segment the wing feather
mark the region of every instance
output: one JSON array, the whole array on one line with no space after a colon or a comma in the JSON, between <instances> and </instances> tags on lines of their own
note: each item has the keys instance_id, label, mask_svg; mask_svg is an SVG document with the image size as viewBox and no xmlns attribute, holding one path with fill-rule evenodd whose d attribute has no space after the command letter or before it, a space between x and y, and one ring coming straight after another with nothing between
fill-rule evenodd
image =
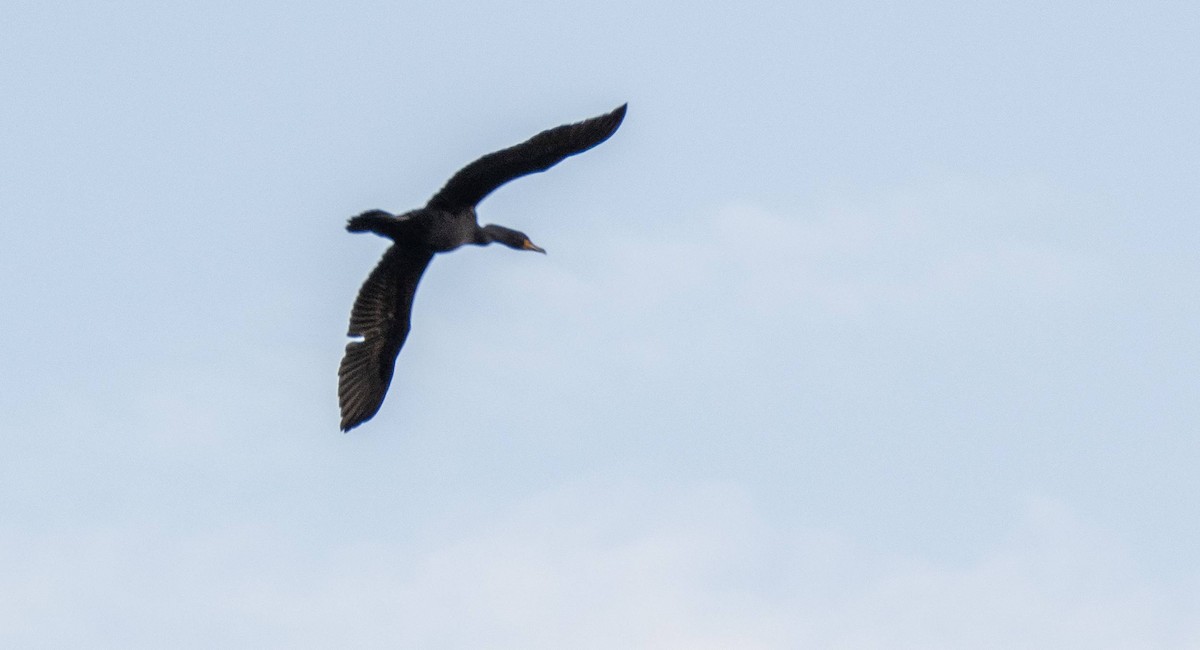
<instances>
[{"instance_id":1,"label":"wing feather","mask_svg":"<svg viewBox=\"0 0 1200 650\"><path fill-rule=\"evenodd\" d=\"M396 358L409 332L413 299L421 276L432 258L433 252L396 244L389 248L362 286L352 309L348 335L361 336L362 340L348 343L339 370L339 400L341 411L341 430L346 431L373 417L381 406L391 381Z\"/></svg>"},{"instance_id":2,"label":"wing feather","mask_svg":"<svg viewBox=\"0 0 1200 650\"><path fill-rule=\"evenodd\" d=\"M576 123L564 125L543 131L523 143L485 155L458 171L429 202L427 207L453 211L474 206L498 187L516 178L548 169L567 157L583 152L605 141L618 129L625 115L627 105L623 105L609 113Z\"/></svg>"}]
</instances>

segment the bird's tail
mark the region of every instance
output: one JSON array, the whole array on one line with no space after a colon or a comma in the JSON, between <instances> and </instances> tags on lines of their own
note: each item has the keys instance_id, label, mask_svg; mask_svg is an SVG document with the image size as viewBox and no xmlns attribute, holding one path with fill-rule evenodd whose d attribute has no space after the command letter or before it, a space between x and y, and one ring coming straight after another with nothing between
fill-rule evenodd
<instances>
[{"instance_id":1,"label":"bird's tail","mask_svg":"<svg viewBox=\"0 0 1200 650\"><path fill-rule=\"evenodd\" d=\"M397 217L383 210L370 210L349 219L346 226L348 232L372 232L386 236L394 227L397 222Z\"/></svg>"}]
</instances>

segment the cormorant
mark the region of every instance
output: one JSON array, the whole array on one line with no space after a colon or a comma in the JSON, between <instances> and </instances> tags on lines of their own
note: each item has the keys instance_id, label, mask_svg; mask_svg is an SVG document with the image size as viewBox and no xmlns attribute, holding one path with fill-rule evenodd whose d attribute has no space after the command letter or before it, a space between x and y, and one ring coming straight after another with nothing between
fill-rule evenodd
<instances>
[{"instance_id":1,"label":"cormorant","mask_svg":"<svg viewBox=\"0 0 1200 650\"><path fill-rule=\"evenodd\" d=\"M409 332L411 309L418 282L435 253L449 252L465 244L484 245L496 242L514 249L546 253L521 232L494 224L478 225L475 206L495 189L516 178L548 169L567 157L586 151L608 139L617 129L625 116L627 105L622 105L608 114L542 131L521 144L485 155L458 171L424 207L396 216L382 210L371 210L349 219L346 227L349 232L372 232L394 241L362 286L352 308L348 336L362 338L348 343L339 370L340 429L347 431L374 416L380 408L392 377L396 358Z\"/></svg>"}]
</instances>

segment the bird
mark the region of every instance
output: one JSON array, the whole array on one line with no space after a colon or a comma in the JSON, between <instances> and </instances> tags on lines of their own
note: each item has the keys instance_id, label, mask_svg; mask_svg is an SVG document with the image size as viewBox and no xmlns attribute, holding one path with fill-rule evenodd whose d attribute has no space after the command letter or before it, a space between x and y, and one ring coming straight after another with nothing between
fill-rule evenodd
<instances>
[{"instance_id":1,"label":"bird","mask_svg":"<svg viewBox=\"0 0 1200 650\"><path fill-rule=\"evenodd\" d=\"M355 338L347 344L339 369L338 393L343 433L371 419L379 411L391 383L396 359L409 333L413 302L418 283L434 256L468 244L485 246L495 242L516 250L546 253L523 232L495 224L479 225L475 207L498 187L517 178L549 169L566 158L586 151L609 139L621 124L627 111L627 103L603 115L548 129L517 145L486 154L457 171L423 207L396 216L384 210L369 210L349 219L345 228L352 233L372 232L393 241L361 287L351 309L348 336Z\"/></svg>"}]
</instances>

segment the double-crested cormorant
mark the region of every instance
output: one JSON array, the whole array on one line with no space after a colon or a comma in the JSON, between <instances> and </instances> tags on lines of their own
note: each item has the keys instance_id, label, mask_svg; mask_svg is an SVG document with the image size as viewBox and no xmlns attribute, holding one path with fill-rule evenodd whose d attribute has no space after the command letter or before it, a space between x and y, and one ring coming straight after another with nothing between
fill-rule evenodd
<instances>
[{"instance_id":1,"label":"double-crested cormorant","mask_svg":"<svg viewBox=\"0 0 1200 650\"><path fill-rule=\"evenodd\" d=\"M424 207L398 216L381 210L371 210L348 220L348 232L371 232L394 240L361 288L351 312L348 336L362 338L348 343L339 370L339 395L342 431L346 431L375 416L382 403L393 374L395 360L409 332L411 310L418 281L435 253L448 252L466 244L485 245L496 242L514 249L546 253L521 232L491 223L480 228L474 207L495 189L518 177L546 170L567 157L588 150L609 138L620 125L626 112L626 104L605 115L543 131L521 144L485 155L458 171Z\"/></svg>"}]
</instances>

